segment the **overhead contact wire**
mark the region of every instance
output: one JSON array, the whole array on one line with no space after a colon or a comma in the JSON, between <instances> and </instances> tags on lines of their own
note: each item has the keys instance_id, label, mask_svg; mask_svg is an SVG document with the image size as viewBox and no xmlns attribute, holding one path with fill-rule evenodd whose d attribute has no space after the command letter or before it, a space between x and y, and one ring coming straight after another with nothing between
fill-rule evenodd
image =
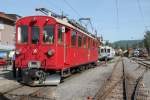
<instances>
[{"instance_id":1,"label":"overhead contact wire","mask_svg":"<svg viewBox=\"0 0 150 100\"><path fill-rule=\"evenodd\" d=\"M64 0L63 0L66 4L67 5L71 8L73 12L77 14L77 15L81 17L81 15L77 12L79 11L76 11L68 1Z\"/></svg>"},{"instance_id":2,"label":"overhead contact wire","mask_svg":"<svg viewBox=\"0 0 150 100\"><path fill-rule=\"evenodd\" d=\"M138 10L139 8L140 15L142 19L143 24L145 29L147 30L147 25L146 27L145 19L141 5L141 4L140 0L136 0L138 5Z\"/></svg>"},{"instance_id":3,"label":"overhead contact wire","mask_svg":"<svg viewBox=\"0 0 150 100\"><path fill-rule=\"evenodd\" d=\"M118 34L119 28L119 4L118 0L115 0L115 4L116 14L116 31Z\"/></svg>"}]
</instances>

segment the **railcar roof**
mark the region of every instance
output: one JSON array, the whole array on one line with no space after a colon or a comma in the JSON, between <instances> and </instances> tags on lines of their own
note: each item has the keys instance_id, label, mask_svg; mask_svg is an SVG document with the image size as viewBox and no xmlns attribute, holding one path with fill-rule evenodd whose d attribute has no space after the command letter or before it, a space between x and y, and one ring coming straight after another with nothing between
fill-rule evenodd
<instances>
[{"instance_id":1,"label":"railcar roof","mask_svg":"<svg viewBox=\"0 0 150 100\"><path fill-rule=\"evenodd\" d=\"M51 16L38 15L36 16L29 16L23 17L17 20L18 21L22 20L23 19L33 17L42 17L53 18L56 22L69 27L74 29L92 38L96 40L96 38L92 36L91 37L92 33L91 35L87 33L76 27L69 23L67 19L63 18L65 19L56 18Z\"/></svg>"}]
</instances>

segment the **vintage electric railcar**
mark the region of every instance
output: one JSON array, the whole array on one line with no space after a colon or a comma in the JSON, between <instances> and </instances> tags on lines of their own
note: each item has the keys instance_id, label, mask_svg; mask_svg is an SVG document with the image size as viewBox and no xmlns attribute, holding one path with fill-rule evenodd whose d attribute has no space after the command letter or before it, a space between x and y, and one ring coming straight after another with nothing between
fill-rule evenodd
<instances>
[{"instance_id":1,"label":"vintage electric railcar","mask_svg":"<svg viewBox=\"0 0 150 100\"><path fill-rule=\"evenodd\" d=\"M70 20L70 21L65 18L58 18L51 16L30 16L19 19L16 23L16 51L15 68L17 69L18 75L20 78L21 76L21 81L30 85L49 85L59 83L61 78L70 75L74 70L78 68L82 69L87 67L87 65L91 64L95 65L97 63L98 57L98 48L99 44L98 39L94 36L90 34L82 28L78 27L74 22ZM55 77L52 76L54 75Z\"/></svg>"}]
</instances>

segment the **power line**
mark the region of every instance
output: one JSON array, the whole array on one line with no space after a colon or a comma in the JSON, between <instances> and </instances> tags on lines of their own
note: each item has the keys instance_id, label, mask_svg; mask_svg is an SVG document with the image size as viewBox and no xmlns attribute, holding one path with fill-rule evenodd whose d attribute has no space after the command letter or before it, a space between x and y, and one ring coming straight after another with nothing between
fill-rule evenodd
<instances>
[{"instance_id":1,"label":"power line","mask_svg":"<svg viewBox=\"0 0 150 100\"><path fill-rule=\"evenodd\" d=\"M47 1L51 4L49 5L52 5L55 9L56 10L57 10L61 12L62 12L62 9L60 7L50 0Z\"/></svg>"},{"instance_id":2,"label":"power line","mask_svg":"<svg viewBox=\"0 0 150 100\"><path fill-rule=\"evenodd\" d=\"M73 12L74 10L74 14L75 13L79 16L81 17L81 15L74 9L70 3L65 0L63 0L66 4L67 5L72 9Z\"/></svg>"},{"instance_id":3,"label":"power line","mask_svg":"<svg viewBox=\"0 0 150 100\"><path fill-rule=\"evenodd\" d=\"M77 10L73 8L71 4L66 0L63 0L66 4L67 5L71 8L73 12L77 14L81 19L82 17ZM91 20L90 19L90 23L89 21L91 27L92 33L94 30ZM84 24L85 24L85 23L84 22ZM87 22L87 24L88 24L88 23ZM87 26L86 25L86 27L87 27Z\"/></svg>"},{"instance_id":4,"label":"power line","mask_svg":"<svg viewBox=\"0 0 150 100\"><path fill-rule=\"evenodd\" d=\"M115 0L115 4L116 14L116 29L118 32L119 26L119 5L118 0Z\"/></svg>"},{"instance_id":5,"label":"power line","mask_svg":"<svg viewBox=\"0 0 150 100\"><path fill-rule=\"evenodd\" d=\"M145 29L148 30L146 24L145 25L145 20L143 12L141 5L141 4L140 0L136 0L137 2L139 11L142 19L143 23Z\"/></svg>"}]
</instances>

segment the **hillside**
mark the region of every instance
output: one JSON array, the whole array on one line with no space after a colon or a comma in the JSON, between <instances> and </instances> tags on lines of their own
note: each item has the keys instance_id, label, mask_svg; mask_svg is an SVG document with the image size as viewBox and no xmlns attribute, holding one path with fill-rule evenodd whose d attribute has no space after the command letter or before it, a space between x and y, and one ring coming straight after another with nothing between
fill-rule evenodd
<instances>
[{"instance_id":1,"label":"hillside","mask_svg":"<svg viewBox=\"0 0 150 100\"><path fill-rule=\"evenodd\" d=\"M113 43L112 42L112 46L115 48L120 48L124 49L129 48L135 48L141 46L142 40L119 40L121 41L117 41Z\"/></svg>"}]
</instances>

